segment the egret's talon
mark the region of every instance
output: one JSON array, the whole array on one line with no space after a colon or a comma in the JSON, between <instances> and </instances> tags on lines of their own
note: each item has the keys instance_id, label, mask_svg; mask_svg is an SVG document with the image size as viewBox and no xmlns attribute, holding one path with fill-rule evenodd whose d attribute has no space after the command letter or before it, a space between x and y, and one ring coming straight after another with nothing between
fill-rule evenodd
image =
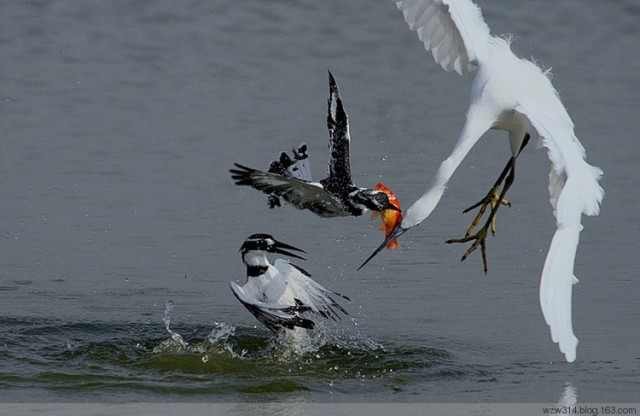
<instances>
[{"instance_id":1,"label":"egret's talon","mask_svg":"<svg viewBox=\"0 0 640 416\"><path fill-rule=\"evenodd\" d=\"M499 185L494 185L484 198L475 204L464 210L463 213L466 213L480 206L480 209L465 232L465 238L471 235L474 229L479 223L489 206L491 207L491 211L494 211L498 205L502 205L511 207L511 202L504 197L500 198L500 195L497 190ZM496 235L496 219L494 215L491 226L492 235Z\"/></svg>"},{"instance_id":2,"label":"egret's talon","mask_svg":"<svg viewBox=\"0 0 640 416\"><path fill-rule=\"evenodd\" d=\"M447 244L458 243L465 243L470 241L474 241L470 247L465 251L460 261L462 262L480 246L483 264L483 270L486 275L488 271L486 251L486 243L487 231L490 226L492 222L488 221L478 232L473 235L466 236L460 239L451 239L446 241Z\"/></svg>"},{"instance_id":3,"label":"egret's talon","mask_svg":"<svg viewBox=\"0 0 640 416\"><path fill-rule=\"evenodd\" d=\"M473 220L471 224L467 229L464 238L447 240L447 243L465 243L474 240L473 244L466 250L461 260L463 261L480 246L482 255L483 267L485 275L488 272L486 250L486 239L488 230L491 229L492 234L495 235L496 219L496 215L499 208L503 205L510 206L510 202L504 196L513 183L515 175L515 157L511 157L499 177L483 200L464 211L466 212L479 206L480 209ZM477 225L489 206L491 207L489 217L481 229L473 235L472 232ZM498 194L497 189L502 186L500 193Z\"/></svg>"}]
</instances>

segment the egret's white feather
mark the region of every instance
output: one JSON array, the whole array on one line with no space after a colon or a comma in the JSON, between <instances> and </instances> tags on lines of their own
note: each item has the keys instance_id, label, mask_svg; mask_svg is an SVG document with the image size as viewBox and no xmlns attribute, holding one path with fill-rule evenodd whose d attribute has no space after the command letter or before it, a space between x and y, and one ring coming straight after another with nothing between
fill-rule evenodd
<instances>
[{"instance_id":1,"label":"egret's white feather","mask_svg":"<svg viewBox=\"0 0 640 416\"><path fill-rule=\"evenodd\" d=\"M471 0L403 0L396 2L411 30L415 30L427 50L431 51L435 61L447 71L456 70L460 75L472 71L477 63L485 58L487 51L487 46L490 36L490 31L483 18L480 10Z\"/></svg>"},{"instance_id":2,"label":"egret's white feather","mask_svg":"<svg viewBox=\"0 0 640 416\"><path fill-rule=\"evenodd\" d=\"M480 104L472 103L467 115L463 130L454 149L448 158L441 163L433 181L425 193L406 210L403 216L402 227L407 229L416 226L426 219L436 207L445 191L448 182L468 153L485 132L490 128L496 119L496 115L485 108Z\"/></svg>"},{"instance_id":3,"label":"egret's white feather","mask_svg":"<svg viewBox=\"0 0 640 416\"><path fill-rule=\"evenodd\" d=\"M557 216L556 212L557 202L561 192L566 180L565 172L558 173L552 164L549 174L549 180L548 189L550 197L549 200L552 207L554 216Z\"/></svg>"},{"instance_id":4,"label":"egret's white feather","mask_svg":"<svg viewBox=\"0 0 640 416\"><path fill-rule=\"evenodd\" d=\"M547 77L536 67L528 77L532 82L532 90L530 94L523 96L517 110L526 115L535 129L542 138L552 164L552 168L549 178L550 199L556 219L557 229L552 240L545 262L541 278L540 291L540 303L545 320L550 328L552 340L557 343L569 363L576 359L576 349L578 341L573 332L571 316L572 294L572 286L578 281L574 274L574 262L579 240L579 234L582 229L581 214L598 215L599 209L604 193L598 182L602 174L601 170L590 165L585 160L585 150L575 135L573 124Z\"/></svg>"}]
</instances>

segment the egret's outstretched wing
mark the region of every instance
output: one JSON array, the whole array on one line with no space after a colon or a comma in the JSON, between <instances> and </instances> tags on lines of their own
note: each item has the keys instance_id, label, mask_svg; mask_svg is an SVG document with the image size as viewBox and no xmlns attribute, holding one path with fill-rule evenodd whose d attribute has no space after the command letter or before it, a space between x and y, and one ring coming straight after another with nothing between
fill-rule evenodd
<instances>
[{"instance_id":1,"label":"egret's outstretched wing","mask_svg":"<svg viewBox=\"0 0 640 416\"><path fill-rule=\"evenodd\" d=\"M558 343L568 362L574 361L578 341L573 332L571 314L572 285L578 281L574 275L574 261L579 239L579 234L582 229L581 215L597 215L604 193L598 182L602 174L601 170L588 164L585 160L585 150L575 135L572 121L548 78L533 63L526 63L521 75L525 77L530 93L522 97L516 110L526 115L541 137L552 164L549 187L551 203L553 207L557 225L545 262L541 278L540 293L540 302L544 317L550 328L553 341Z\"/></svg>"},{"instance_id":2,"label":"egret's outstretched wing","mask_svg":"<svg viewBox=\"0 0 640 416\"><path fill-rule=\"evenodd\" d=\"M248 293L240 286L233 282L230 282L231 289L235 297L261 322L271 329L275 331L282 327L290 329L297 327L309 329L313 329L315 325L314 322L299 315L309 310L309 308L300 305L292 306L262 303Z\"/></svg>"},{"instance_id":3,"label":"egret's outstretched wing","mask_svg":"<svg viewBox=\"0 0 640 416\"><path fill-rule=\"evenodd\" d=\"M287 281L287 288L292 294L295 299L298 306L309 308L309 311L319 314L324 317L335 320L340 319L339 312L348 316L348 312L340 305L336 302L335 298L339 297L349 301L349 298L336 292L331 291L325 288L310 278L310 274L299 267L285 260L276 259L274 266L278 270L280 275Z\"/></svg>"},{"instance_id":4,"label":"egret's outstretched wing","mask_svg":"<svg viewBox=\"0 0 640 416\"><path fill-rule=\"evenodd\" d=\"M490 31L482 16L480 9L470 0L404 0L396 2L397 7L402 11L405 19L411 29L417 32L419 39L423 42L426 49L431 52L436 62L447 71L455 70L461 75L473 70L476 63L483 60L487 52L487 46L490 39Z\"/></svg>"},{"instance_id":5,"label":"egret's outstretched wing","mask_svg":"<svg viewBox=\"0 0 640 416\"><path fill-rule=\"evenodd\" d=\"M320 186L291 177L265 172L251 168L235 163L236 169L231 169L232 178L235 180L236 185L246 186L250 186L269 195L274 195L281 197L289 203L300 209L308 209L319 215L328 216L338 216L343 215L344 211L342 203L330 193L326 191Z\"/></svg>"},{"instance_id":6,"label":"egret's outstretched wing","mask_svg":"<svg viewBox=\"0 0 640 416\"><path fill-rule=\"evenodd\" d=\"M340 194L346 194L352 183L350 161L350 139L348 117L344 109L337 85L334 78L329 71L329 93L328 104L327 125L329 133L329 154L328 177L321 182L329 191Z\"/></svg>"}]
</instances>

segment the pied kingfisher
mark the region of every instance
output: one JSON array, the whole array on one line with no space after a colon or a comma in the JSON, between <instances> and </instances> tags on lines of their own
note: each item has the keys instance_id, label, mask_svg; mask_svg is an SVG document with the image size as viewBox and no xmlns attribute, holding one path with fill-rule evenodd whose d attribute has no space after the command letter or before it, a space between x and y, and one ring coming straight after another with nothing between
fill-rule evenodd
<instances>
[{"instance_id":1,"label":"pied kingfisher","mask_svg":"<svg viewBox=\"0 0 640 416\"><path fill-rule=\"evenodd\" d=\"M350 138L348 117L344 110L335 79L329 71L329 90L327 124L329 133L330 158L328 168L328 177L316 183L312 180L308 166L306 144L294 151L295 163L286 153L282 154L279 161L273 162L268 172L257 170L235 163L236 169L230 170L236 185L250 186L269 195L269 207L280 206L279 197L299 209L307 209L322 217L359 216L369 210L379 212L386 210L400 211L397 207L389 201L388 194L381 190L357 187L352 183L350 160Z\"/></svg>"},{"instance_id":2,"label":"pied kingfisher","mask_svg":"<svg viewBox=\"0 0 640 416\"><path fill-rule=\"evenodd\" d=\"M276 334L285 328L292 330L296 328L314 329L315 322L308 318L309 314L316 314L324 318L336 320L340 319L340 313L348 315L347 311L335 301L334 296L349 300L349 298L336 292L328 290L310 278L310 274L298 266L278 257L272 265L267 257L267 253L276 253L299 259L306 260L291 251L306 253L302 250L278 241L268 234L253 234L246 239L240 248L243 263L246 265L247 279L243 287L231 281L230 286L236 298L262 323Z\"/></svg>"}]
</instances>

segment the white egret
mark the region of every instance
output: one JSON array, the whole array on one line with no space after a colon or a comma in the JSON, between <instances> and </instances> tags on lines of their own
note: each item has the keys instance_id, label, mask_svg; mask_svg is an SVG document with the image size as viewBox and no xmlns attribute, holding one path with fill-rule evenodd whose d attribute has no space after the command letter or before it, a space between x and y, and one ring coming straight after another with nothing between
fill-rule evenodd
<instances>
[{"instance_id":1,"label":"white egret","mask_svg":"<svg viewBox=\"0 0 640 416\"><path fill-rule=\"evenodd\" d=\"M472 84L470 104L462 132L452 153L442 162L430 187L406 212L402 222L387 240L395 238L424 221L429 216L440 200L448 182L466 155L488 129L504 130L508 132L512 155L499 178L484 199L469 209L480 207L478 214L468 229L464 238L451 240L447 242L473 242L464 255L463 260L480 245L486 273L486 238L500 205L506 203L504 195L514 181L516 159L527 142L532 129L538 133L551 161L549 176L550 199L557 225L542 271L540 290L540 303L544 317L550 328L551 337L569 362L575 361L578 340L573 333L571 313L572 285L577 282L573 269L581 229L581 215L597 216L604 193L598 182L603 172L586 162L584 149L574 132L574 125L546 73L531 61L519 58L511 51L509 42L501 37L492 36L479 8L470 0L404 0L396 2L411 30L416 31L419 38L438 64L447 71L454 70L462 75L476 70ZM490 212L485 223L477 232L473 230L489 206ZM366 264L385 244L383 243L362 265Z\"/></svg>"}]
</instances>

